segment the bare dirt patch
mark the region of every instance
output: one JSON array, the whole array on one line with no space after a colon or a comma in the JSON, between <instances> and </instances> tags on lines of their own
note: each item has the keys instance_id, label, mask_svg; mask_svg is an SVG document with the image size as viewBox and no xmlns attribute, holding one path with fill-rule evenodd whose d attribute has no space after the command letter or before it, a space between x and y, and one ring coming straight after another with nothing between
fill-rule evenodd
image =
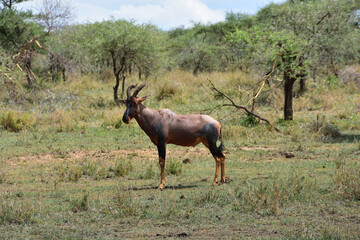
<instances>
[{"instance_id":1,"label":"bare dirt patch","mask_svg":"<svg viewBox=\"0 0 360 240\"><path fill-rule=\"evenodd\" d=\"M99 159L114 159L126 156L130 157L134 160L143 160L158 159L158 154L156 148L152 149L135 149L127 150L123 149L115 150L102 150L80 151L74 151L58 153L58 152L46 154L40 154L25 156L18 157L9 162L9 164L14 166L20 163L26 162L27 163L44 164L56 162L62 159L71 159L72 161L76 161L81 160L85 158L92 160ZM182 159L189 158L196 156L204 156L211 155L208 149L204 147L198 147L196 148L180 148L182 149L171 148L167 150L167 155L173 157L178 157Z\"/></svg>"}]
</instances>

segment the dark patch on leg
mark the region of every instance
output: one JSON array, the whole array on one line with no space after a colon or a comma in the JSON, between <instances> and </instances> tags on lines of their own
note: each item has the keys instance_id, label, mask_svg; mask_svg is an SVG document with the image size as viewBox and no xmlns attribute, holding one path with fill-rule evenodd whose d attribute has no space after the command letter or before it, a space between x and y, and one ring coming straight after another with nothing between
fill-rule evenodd
<instances>
[{"instance_id":1,"label":"dark patch on leg","mask_svg":"<svg viewBox=\"0 0 360 240\"><path fill-rule=\"evenodd\" d=\"M160 122L156 124L155 129L157 136L157 145L159 157L160 157L165 160L166 154L165 143L165 139L164 134L163 127L161 123L162 122Z\"/></svg>"},{"instance_id":2,"label":"dark patch on leg","mask_svg":"<svg viewBox=\"0 0 360 240\"><path fill-rule=\"evenodd\" d=\"M166 151L164 142L159 142L157 146L158 152L159 157L165 160L166 155Z\"/></svg>"},{"instance_id":3,"label":"dark patch on leg","mask_svg":"<svg viewBox=\"0 0 360 240\"><path fill-rule=\"evenodd\" d=\"M216 145L217 140L219 136L218 130L217 129L214 124L206 124L204 125L203 125L199 132L199 136L205 136L211 153L214 157L222 157L224 156L222 152L222 147L220 144L219 149Z\"/></svg>"}]
</instances>

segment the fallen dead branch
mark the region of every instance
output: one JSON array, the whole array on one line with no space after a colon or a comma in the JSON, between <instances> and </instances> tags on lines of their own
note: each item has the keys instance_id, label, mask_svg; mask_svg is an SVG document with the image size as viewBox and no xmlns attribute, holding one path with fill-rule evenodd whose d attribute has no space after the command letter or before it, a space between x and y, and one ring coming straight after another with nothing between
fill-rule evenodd
<instances>
[{"instance_id":1,"label":"fallen dead branch","mask_svg":"<svg viewBox=\"0 0 360 240\"><path fill-rule=\"evenodd\" d=\"M234 107L238 109L244 110L246 113L255 117L262 121L266 122L268 124L277 131L281 131L273 125L270 121L263 117L251 111L246 107L241 105L236 104L233 99L232 99L227 95L216 88L214 84L213 84L210 79L209 81L211 85L212 89L225 98L230 101L230 104L224 104L219 106L230 106ZM266 81L265 79L264 83Z\"/></svg>"}]
</instances>

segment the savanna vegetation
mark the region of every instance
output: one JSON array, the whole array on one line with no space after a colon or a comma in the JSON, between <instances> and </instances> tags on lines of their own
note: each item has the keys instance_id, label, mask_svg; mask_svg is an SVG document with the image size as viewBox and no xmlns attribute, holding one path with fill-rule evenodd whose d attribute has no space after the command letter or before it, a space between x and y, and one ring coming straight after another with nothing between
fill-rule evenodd
<instances>
[{"instance_id":1,"label":"savanna vegetation","mask_svg":"<svg viewBox=\"0 0 360 240\"><path fill-rule=\"evenodd\" d=\"M286 1L280 4L269 4L254 15L229 12L224 21L214 24L195 24L190 28L179 27L165 32L150 24L139 24L135 21L115 20L75 25L71 23L71 8L59 0L46 0L37 12L22 12L13 7L20 1L1 0L0 36L0 239L112 239L119 238L152 239L156 238L227 239L360 239L360 68L359 1L351 0L340 1L330 0ZM164 191L157 190L159 175L157 150L134 120L128 126L121 122L125 108L120 102L128 85L141 82L148 84L140 93L148 97L144 104L152 109L167 108L179 113L206 113L219 120L223 126L226 160L226 185L211 186L216 164L206 147L186 148L169 145L166 163L167 184Z\"/></svg>"}]
</instances>

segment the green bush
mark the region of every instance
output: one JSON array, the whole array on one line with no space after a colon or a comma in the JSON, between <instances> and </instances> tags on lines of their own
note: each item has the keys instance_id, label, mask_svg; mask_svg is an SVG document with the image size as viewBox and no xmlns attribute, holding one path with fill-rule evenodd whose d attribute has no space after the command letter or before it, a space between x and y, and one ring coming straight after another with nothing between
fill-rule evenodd
<instances>
[{"instance_id":1,"label":"green bush","mask_svg":"<svg viewBox=\"0 0 360 240\"><path fill-rule=\"evenodd\" d=\"M8 111L4 113L3 113L0 119L0 123L2 127L6 130L14 132L19 132L23 130L31 128L34 124L34 121L32 117L29 113L21 113L14 111Z\"/></svg>"},{"instance_id":2,"label":"green bush","mask_svg":"<svg viewBox=\"0 0 360 240\"><path fill-rule=\"evenodd\" d=\"M165 164L165 173L168 175L174 175L179 176L181 174L183 165L182 164L181 162L169 161L169 162Z\"/></svg>"},{"instance_id":3,"label":"green bush","mask_svg":"<svg viewBox=\"0 0 360 240\"><path fill-rule=\"evenodd\" d=\"M259 124L259 119L250 114L246 114L246 116L241 118L240 123L242 126L249 127L253 127Z\"/></svg>"},{"instance_id":4,"label":"green bush","mask_svg":"<svg viewBox=\"0 0 360 240\"><path fill-rule=\"evenodd\" d=\"M335 87L339 85L339 78L337 76L333 75L327 75L324 82L327 86L331 87Z\"/></svg>"}]
</instances>

